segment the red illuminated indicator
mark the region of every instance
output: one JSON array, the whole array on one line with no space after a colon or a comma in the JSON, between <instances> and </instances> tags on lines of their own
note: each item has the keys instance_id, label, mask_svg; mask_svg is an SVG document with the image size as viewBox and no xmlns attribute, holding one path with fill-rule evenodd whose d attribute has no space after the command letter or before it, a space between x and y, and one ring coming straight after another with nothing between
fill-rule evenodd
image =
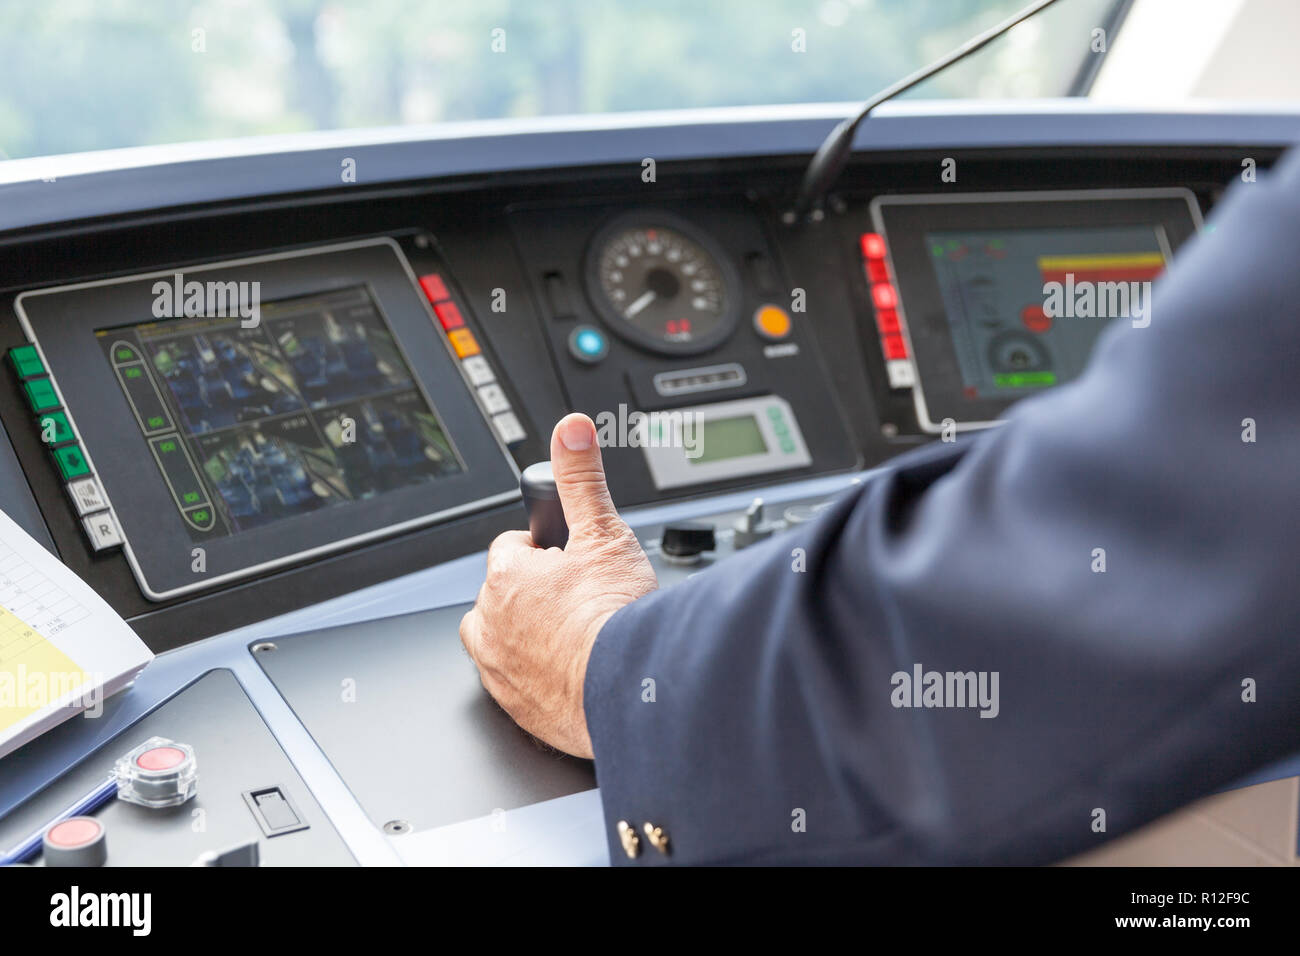
<instances>
[{"instance_id":1,"label":"red illuminated indicator","mask_svg":"<svg viewBox=\"0 0 1300 956\"><path fill-rule=\"evenodd\" d=\"M436 303L450 298L448 289L440 275L433 273L419 277L419 283L429 300Z\"/></svg>"},{"instance_id":2,"label":"red illuminated indicator","mask_svg":"<svg viewBox=\"0 0 1300 956\"><path fill-rule=\"evenodd\" d=\"M882 309L877 312L876 318L878 329L880 333L895 333L900 331L900 323L896 309Z\"/></svg>"},{"instance_id":3,"label":"red illuminated indicator","mask_svg":"<svg viewBox=\"0 0 1300 956\"><path fill-rule=\"evenodd\" d=\"M84 817L77 817L56 824L47 832L46 837L51 844L62 847L74 847L89 844L99 837L102 831L102 826L95 820Z\"/></svg>"},{"instance_id":4,"label":"red illuminated indicator","mask_svg":"<svg viewBox=\"0 0 1300 956\"><path fill-rule=\"evenodd\" d=\"M890 283L881 282L872 285L872 296L874 304L877 309L892 309L897 307L897 294Z\"/></svg>"},{"instance_id":5,"label":"red illuminated indicator","mask_svg":"<svg viewBox=\"0 0 1300 956\"><path fill-rule=\"evenodd\" d=\"M889 333L882 336L882 346L886 360L907 359L907 350L905 341L900 333Z\"/></svg>"},{"instance_id":6,"label":"red illuminated indicator","mask_svg":"<svg viewBox=\"0 0 1300 956\"><path fill-rule=\"evenodd\" d=\"M886 246L884 240L878 233L864 233L859 240L863 257L869 260L877 260L884 259L886 255Z\"/></svg>"},{"instance_id":7,"label":"red illuminated indicator","mask_svg":"<svg viewBox=\"0 0 1300 956\"><path fill-rule=\"evenodd\" d=\"M185 752L177 748L164 746L151 749L141 754L137 759L137 765L145 770L158 771L171 769L181 764L186 758Z\"/></svg>"},{"instance_id":8,"label":"red illuminated indicator","mask_svg":"<svg viewBox=\"0 0 1300 956\"><path fill-rule=\"evenodd\" d=\"M673 320L668 320L665 324L665 330L667 335L689 335L691 331L691 321L687 318L680 318Z\"/></svg>"},{"instance_id":9,"label":"red illuminated indicator","mask_svg":"<svg viewBox=\"0 0 1300 956\"><path fill-rule=\"evenodd\" d=\"M883 260L875 259L877 260L867 260L865 268L868 279L871 283L888 281L889 277L887 268Z\"/></svg>"},{"instance_id":10,"label":"red illuminated indicator","mask_svg":"<svg viewBox=\"0 0 1300 956\"><path fill-rule=\"evenodd\" d=\"M1052 319L1046 315L1044 308L1040 305L1029 305L1022 310L1021 317L1023 325L1029 330L1036 333L1043 333L1049 331L1052 325Z\"/></svg>"},{"instance_id":11,"label":"red illuminated indicator","mask_svg":"<svg viewBox=\"0 0 1300 956\"><path fill-rule=\"evenodd\" d=\"M465 324L462 315L454 302L448 301L435 304L434 309L444 329L449 331L453 329L463 327Z\"/></svg>"}]
</instances>

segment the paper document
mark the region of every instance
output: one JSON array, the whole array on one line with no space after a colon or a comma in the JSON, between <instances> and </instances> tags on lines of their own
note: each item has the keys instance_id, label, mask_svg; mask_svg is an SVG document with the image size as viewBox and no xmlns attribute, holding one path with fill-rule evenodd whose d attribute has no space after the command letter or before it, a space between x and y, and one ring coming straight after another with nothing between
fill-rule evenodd
<instances>
[{"instance_id":1,"label":"paper document","mask_svg":"<svg viewBox=\"0 0 1300 956\"><path fill-rule=\"evenodd\" d=\"M104 699L130 683L153 655L120 616L91 588L0 511L0 758L62 721L84 711L88 718L97 717Z\"/></svg>"}]
</instances>

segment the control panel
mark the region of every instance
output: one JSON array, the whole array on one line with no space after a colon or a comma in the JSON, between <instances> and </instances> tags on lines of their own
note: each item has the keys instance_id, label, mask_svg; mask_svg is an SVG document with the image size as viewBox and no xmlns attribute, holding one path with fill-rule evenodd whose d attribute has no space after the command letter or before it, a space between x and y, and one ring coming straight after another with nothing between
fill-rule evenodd
<instances>
[{"instance_id":1,"label":"control panel","mask_svg":"<svg viewBox=\"0 0 1300 956\"><path fill-rule=\"evenodd\" d=\"M862 229L856 240L873 314L878 339L890 389L912 395L918 429L927 433L983 428L995 424L1015 401L1080 376L1102 331L1117 319L1142 329L1151 322L1151 287L1179 247L1201 228L1200 207L1191 191L1177 188L883 196L873 199L865 216L848 217Z\"/></svg>"},{"instance_id":2,"label":"control panel","mask_svg":"<svg viewBox=\"0 0 1300 956\"><path fill-rule=\"evenodd\" d=\"M490 362L440 272L415 276L397 242L381 239L25 293L14 304L30 344L11 350L10 362L94 552L121 548L143 594L156 601L205 589L517 498L517 469L507 449L526 434Z\"/></svg>"},{"instance_id":3,"label":"control panel","mask_svg":"<svg viewBox=\"0 0 1300 956\"><path fill-rule=\"evenodd\" d=\"M56 867L353 865L355 858L231 671L218 669L200 676L142 719L99 743L94 751L0 819L0 865L24 864ZM6 758L6 769L13 774L35 774L42 754L77 736L82 720L71 720L48 732L38 741ZM106 702L106 720L123 704L118 696Z\"/></svg>"},{"instance_id":4,"label":"control panel","mask_svg":"<svg viewBox=\"0 0 1300 956\"><path fill-rule=\"evenodd\" d=\"M517 206L509 213L515 239L536 298L552 358L571 407L589 414L596 423L610 479L623 505L735 487L765 475L773 479L853 468L859 461L820 356L805 290L786 275L757 211L744 199L662 203L632 206L616 203Z\"/></svg>"}]
</instances>

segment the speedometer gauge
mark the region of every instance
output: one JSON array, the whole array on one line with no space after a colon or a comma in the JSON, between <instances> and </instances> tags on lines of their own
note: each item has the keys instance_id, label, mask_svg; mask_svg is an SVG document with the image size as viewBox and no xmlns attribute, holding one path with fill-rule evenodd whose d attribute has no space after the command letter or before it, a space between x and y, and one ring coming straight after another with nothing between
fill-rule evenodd
<instances>
[{"instance_id":1,"label":"speedometer gauge","mask_svg":"<svg viewBox=\"0 0 1300 956\"><path fill-rule=\"evenodd\" d=\"M738 280L729 262L708 238L683 221L656 212L620 218L600 231L591 245L587 266L588 289L597 312L616 333L632 342L662 353L683 354L702 352L722 342L734 328L739 307Z\"/></svg>"}]
</instances>

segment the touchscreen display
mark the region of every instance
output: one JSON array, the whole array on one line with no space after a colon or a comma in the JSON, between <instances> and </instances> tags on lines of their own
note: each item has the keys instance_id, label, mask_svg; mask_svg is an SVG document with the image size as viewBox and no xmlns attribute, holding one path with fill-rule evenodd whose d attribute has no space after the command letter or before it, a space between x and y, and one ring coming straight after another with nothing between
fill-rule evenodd
<instances>
[{"instance_id":1,"label":"touchscreen display","mask_svg":"<svg viewBox=\"0 0 1300 956\"><path fill-rule=\"evenodd\" d=\"M230 535L295 516L337 508L352 502L462 472L464 467L434 409L426 399L367 286L265 303L253 328L238 316L173 318L95 331L106 359L110 363L192 538Z\"/></svg>"},{"instance_id":2,"label":"touchscreen display","mask_svg":"<svg viewBox=\"0 0 1300 956\"><path fill-rule=\"evenodd\" d=\"M924 233L925 245L936 273L966 399L1014 396L1074 379L1083 371L1099 333L1112 319L1128 319L1139 325L1149 320L1151 285L1165 267L1168 244L1157 224L1054 229L1008 229L996 231L941 231Z\"/></svg>"}]
</instances>

